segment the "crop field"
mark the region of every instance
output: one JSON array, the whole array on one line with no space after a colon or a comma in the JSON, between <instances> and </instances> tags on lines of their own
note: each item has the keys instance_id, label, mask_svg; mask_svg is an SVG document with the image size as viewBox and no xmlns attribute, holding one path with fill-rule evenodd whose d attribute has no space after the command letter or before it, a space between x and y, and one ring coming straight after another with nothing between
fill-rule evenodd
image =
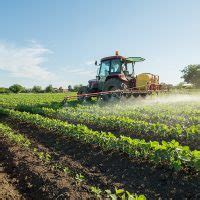
<instances>
[{"instance_id":1,"label":"crop field","mask_svg":"<svg viewBox=\"0 0 200 200\"><path fill-rule=\"evenodd\" d=\"M94 100L90 103L73 101L63 102L65 94L8 94L0 95L0 157L1 183L0 199L100 199L118 199L127 200L164 199L200 199L200 94L193 94L163 95L144 98L130 99L124 102L98 102Z\"/></svg>"}]
</instances>

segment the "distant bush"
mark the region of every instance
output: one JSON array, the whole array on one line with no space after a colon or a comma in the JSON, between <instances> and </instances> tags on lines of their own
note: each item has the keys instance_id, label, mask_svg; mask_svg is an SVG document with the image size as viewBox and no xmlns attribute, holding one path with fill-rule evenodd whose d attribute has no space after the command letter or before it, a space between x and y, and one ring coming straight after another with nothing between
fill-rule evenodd
<instances>
[{"instance_id":1,"label":"distant bush","mask_svg":"<svg viewBox=\"0 0 200 200\"><path fill-rule=\"evenodd\" d=\"M32 92L37 93L42 93L43 91L41 86L35 86L32 88Z\"/></svg>"},{"instance_id":2,"label":"distant bush","mask_svg":"<svg viewBox=\"0 0 200 200\"><path fill-rule=\"evenodd\" d=\"M76 92L80 91L78 90L84 85L81 84L79 85L75 85L72 91Z\"/></svg>"},{"instance_id":3,"label":"distant bush","mask_svg":"<svg viewBox=\"0 0 200 200\"><path fill-rule=\"evenodd\" d=\"M50 93L56 92L55 91L55 90L52 85L50 85L46 87L45 92Z\"/></svg>"},{"instance_id":4,"label":"distant bush","mask_svg":"<svg viewBox=\"0 0 200 200\"><path fill-rule=\"evenodd\" d=\"M1 87L0 89L0 93L9 93L10 92L8 88Z\"/></svg>"},{"instance_id":5,"label":"distant bush","mask_svg":"<svg viewBox=\"0 0 200 200\"><path fill-rule=\"evenodd\" d=\"M68 91L73 91L73 89L71 85L68 86Z\"/></svg>"},{"instance_id":6,"label":"distant bush","mask_svg":"<svg viewBox=\"0 0 200 200\"><path fill-rule=\"evenodd\" d=\"M9 90L14 93L19 93L24 91L26 89L24 87L18 84L15 84L11 86L10 85Z\"/></svg>"}]
</instances>

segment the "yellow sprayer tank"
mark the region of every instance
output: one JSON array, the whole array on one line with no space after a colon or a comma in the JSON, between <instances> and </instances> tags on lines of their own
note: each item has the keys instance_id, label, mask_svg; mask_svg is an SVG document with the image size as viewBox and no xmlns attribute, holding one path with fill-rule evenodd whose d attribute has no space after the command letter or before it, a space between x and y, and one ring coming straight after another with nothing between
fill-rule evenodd
<instances>
[{"instance_id":1,"label":"yellow sprayer tank","mask_svg":"<svg viewBox=\"0 0 200 200\"><path fill-rule=\"evenodd\" d=\"M136 88L142 90L146 90L147 88L147 84L159 84L159 76L149 73L140 73L142 74L138 74L136 77Z\"/></svg>"}]
</instances>

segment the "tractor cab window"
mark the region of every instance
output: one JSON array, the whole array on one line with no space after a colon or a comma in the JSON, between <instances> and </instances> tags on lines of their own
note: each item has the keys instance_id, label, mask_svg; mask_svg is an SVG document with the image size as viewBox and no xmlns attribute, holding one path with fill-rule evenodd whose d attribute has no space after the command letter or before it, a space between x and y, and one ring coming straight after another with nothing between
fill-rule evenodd
<instances>
[{"instance_id":1,"label":"tractor cab window","mask_svg":"<svg viewBox=\"0 0 200 200\"><path fill-rule=\"evenodd\" d=\"M128 63L124 62L122 64L122 70L125 75L130 76L133 74L133 68L132 63Z\"/></svg>"},{"instance_id":2,"label":"tractor cab window","mask_svg":"<svg viewBox=\"0 0 200 200\"><path fill-rule=\"evenodd\" d=\"M121 67L122 63L120 59L115 59L111 60L111 66L110 73L121 73Z\"/></svg>"},{"instance_id":3,"label":"tractor cab window","mask_svg":"<svg viewBox=\"0 0 200 200\"><path fill-rule=\"evenodd\" d=\"M103 61L101 62L101 66L99 74L100 77L105 77L109 75L110 62L108 59L107 61Z\"/></svg>"},{"instance_id":4,"label":"tractor cab window","mask_svg":"<svg viewBox=\"0 0 200 200\"><path fill-rule=\"evenodd\" d=\"M133 69L132 68L132 63L127 63L126 66L127 66L127 70L129 74L132 74Z\"/></svg>"}]
</instances>

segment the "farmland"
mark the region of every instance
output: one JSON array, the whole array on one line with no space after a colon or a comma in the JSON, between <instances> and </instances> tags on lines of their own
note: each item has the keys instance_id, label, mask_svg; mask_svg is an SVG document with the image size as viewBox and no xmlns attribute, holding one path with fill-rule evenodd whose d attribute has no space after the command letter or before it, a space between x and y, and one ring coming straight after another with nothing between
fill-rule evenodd
<instances>
[{"instance_id":1,"label":"farmland","mask_svg":"<svg viewBox=\"0 0 200 200\"><path fill-rule=\"evenodd\" d=\"M18 94L0 95L0 146L1 150L0 165L4 174L3 189L10 187L13 192L9 194L15 199L131 199L199 199L200 183L200 96L192 93L187 95L183 94L157 97L150 97L146 99L130 99L125 102L111 103L98 102L80 103L75 100L66 103L62 103L65 94ZM2 192L2 196L7 194Z\"/></svg>"}]
</instances>

